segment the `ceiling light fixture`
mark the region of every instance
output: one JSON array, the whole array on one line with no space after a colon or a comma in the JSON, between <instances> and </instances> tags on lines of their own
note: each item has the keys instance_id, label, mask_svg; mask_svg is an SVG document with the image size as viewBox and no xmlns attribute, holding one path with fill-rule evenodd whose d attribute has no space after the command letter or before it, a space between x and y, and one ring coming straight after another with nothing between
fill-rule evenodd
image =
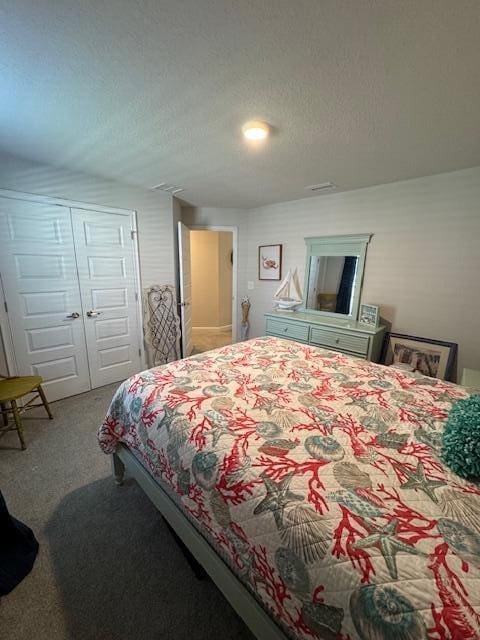
<instances>
[{"instance_id":1,"label":"ceiling light fixture","mask_svg":"<svg viewBox=\"0 0 480 640\"><path fill-rule=\"evenodd\" d=\"M250 140L262 140L268 137L270 128L268 124L264 122L260 121L249 121L243 125L242 130L244 137Z\"/></svg>"}]
</instances>

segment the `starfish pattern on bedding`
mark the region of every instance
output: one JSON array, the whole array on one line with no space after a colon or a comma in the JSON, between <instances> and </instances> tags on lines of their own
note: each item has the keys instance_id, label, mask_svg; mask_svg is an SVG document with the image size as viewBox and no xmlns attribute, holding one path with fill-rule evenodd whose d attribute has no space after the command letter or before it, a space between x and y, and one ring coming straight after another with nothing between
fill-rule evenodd
<instances>
[{"instance_id":1,"label":"starfish pattern on bedding","mask_svg":"<svg viewBox=\"0 0 480 640\"><path fill-rule=\"evenodd\" d=\"M363 520L366 527L372 532L364 538L352 543L352 548L357 549L365 549L375 547L379 548L391 577L396 580L398 576L396 561L396 555L398 551L401 551L415 555L426 555L413 546L402 541L396 537L396 533L399 523L398 518L394 518L382 527L370 522Z\"/></svg>"},{"instance_id":2,"label":"starfish pattern on bedding","mask_svg":"<svg viewBox=\"0 0 480 640\"><path fill-rule=\"evenodd\" d=\"M289 490L289 485L294 474L293 470L278 483L274 481L265 474L261 475L267 491L266 497L255 507L254 514L257 515L266 511L271 511L278 528L281 528L283 524L283 514L285 506L292 501L300 501L305 500L303 496L296 494Z\"/></svg>"},{"instance_id":3,"label":"starfish pattern on bedding","mask_svg":"<svg viewBox=\"0 0 480 640\"><path fill-rule=\"evenodd\" d=\"M418 462L416 470L412 471L403 467L401 469L404 474L407 475L408 479L405 483L400 485L400 489L411 489L423 491L434 503L438 503L438 498L434 495L434 490L446 484L444 481L437 480L433 480L426 478L424 467L422 462Z\"/></svg>"},{"instance_id":4,"label":"starfish pattern on bedding","mask_svg":"<svg viewBox=\"0 0 480 640\"><path fill-rule=\"evenodd\" d=\"M163 408L164 414L162 418L158 424L158 429L165 427L169 430L172 422L177 415L177 410L169 407L166 403Z\"/></svg>"},{"instance_id":5,"label":"starfish pattern on bedding","mask_svg":"<svg viewBox=\"0 0 480 640\"><path fill-rule=\"evenodd\" d=\"M366 411L368 411L372 406L372 404L367 400L359 398L351 398L348 402L344 402L346 406L351 406L358 407Z\"/></svg>"}]
</instances>

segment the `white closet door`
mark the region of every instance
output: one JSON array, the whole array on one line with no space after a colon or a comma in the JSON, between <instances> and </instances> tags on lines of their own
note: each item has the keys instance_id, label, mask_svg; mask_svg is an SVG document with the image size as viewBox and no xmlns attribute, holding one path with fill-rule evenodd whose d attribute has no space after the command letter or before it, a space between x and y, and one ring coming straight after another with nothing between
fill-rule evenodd
<instances>
[{"instance_id":1,"label":"white closet door","mask_svg":"<svg viewBox=\"0 0 480 640\"><path fill-rule=\"evenodd\" d=\"M138 324L136 293L134 243L131 237L130 216L94 211L72 209L72 220L85 328L88 358L92 388L123 380L141 370L140 346L141 330Z\"/></svg>"},{"instance_id":2,"label":"white closet door","mask_svg":"<svg viewBox=\"0 0 480 640\"><path fill-rule=\"evenodd\" d=\"M41 375L44 380L44 388L50 401L87 391L90 387L81 305L72 234L70 210L65 207L4 198L0 198L0 272L6 300L18 375Z\"/></svg>"},{"instance_id":3,"label":"white closet door","mask_svg":"<svg viewBox=\"0 0 480 640\"><path fill-rule=\"evenodd\" d=\"M191 306L192 298L191 269L190 233L190 229L178 221L179 264L180 294L181 320L182 346L182 357L188 357L191 353L193 348L192 341L192 310Z\"/></svg>"}]
</instances>

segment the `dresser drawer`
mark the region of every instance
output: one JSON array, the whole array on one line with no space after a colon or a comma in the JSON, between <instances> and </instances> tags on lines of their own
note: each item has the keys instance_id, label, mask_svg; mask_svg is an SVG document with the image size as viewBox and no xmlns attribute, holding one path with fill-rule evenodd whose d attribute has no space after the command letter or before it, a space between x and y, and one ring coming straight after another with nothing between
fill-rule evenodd
<instances>
[{"instance_id":1,"label":"dresser drawer","mask_svg":"<svg viewBox=\"0 0 480 640\"><path fill-rule=\"evenodd\" d=\"M310 343L319 346L323 346L364 356L368 354L369 341L370 337L366 336L349 334L312 327L310 337Z\"/></svg>"},{"instance_id":2,"label":"dresser drawer","mask_svg":"<svg viewBox=\"0 0 480 640\"><path fill-rule=\"evenodd\" d=\"M309 326L306 324L285 321L281 319L275 319L267 318L266 325L266 332L270 335L274 335L300 341L308 342L309 332Z\"/></svg>"}]
</instances>

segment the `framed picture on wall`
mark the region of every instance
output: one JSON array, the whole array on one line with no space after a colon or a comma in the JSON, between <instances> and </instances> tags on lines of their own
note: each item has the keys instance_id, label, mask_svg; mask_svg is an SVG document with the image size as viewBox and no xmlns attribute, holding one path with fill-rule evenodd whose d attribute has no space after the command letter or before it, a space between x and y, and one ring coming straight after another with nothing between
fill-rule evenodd
<instances>
[{"instance_id":1,"label":"framed picture on wall","mask_svg":"<svg viewBox=\"0 0 480 640\"><path fill-rule=\"evenodd\" d=\"M371 304L361 304L360 309L359 322L365 325L373 327L378 327L380 318L379 311L379 306Z\"/></svg>"},{"instance_id":2,"label":"framed picture on wall","mask_svg":"<svg viewBox=\"0 0 480 640\"><path fill-rule=\"evenodd\" d=\"M258 276L259 280L281 280L282 256L282 244L277 244L275 245L267 245L259 246L259 251L258 258L259 262L258 269Z\"/></svg>"},{"instance_id":3,"label":"framed picture on wall","mask_svg":"<svg viewBox=\"0 0 480 640\"><path fill-rule=\"evenodd\" d=\"M389 333L386 337L382 359L383 363L389 365L398 365L402 368L407 368L413 372L418 372L426 376L447 380L451 380L454 372L454 364L458 345L453 343L394 333Z\"/></svg>"}]
</instances>

